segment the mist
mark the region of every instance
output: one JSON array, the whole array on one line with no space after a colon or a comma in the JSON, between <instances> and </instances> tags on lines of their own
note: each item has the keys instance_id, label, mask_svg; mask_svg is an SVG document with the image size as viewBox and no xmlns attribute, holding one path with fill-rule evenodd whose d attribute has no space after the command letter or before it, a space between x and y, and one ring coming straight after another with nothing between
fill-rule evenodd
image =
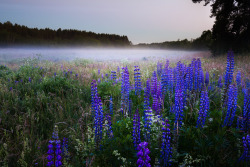
<instances>
[{"instance_id":1,"label":"mist","mask_svg":"<svg viewBox=\"0 0 250 167\"><path fill-rule=\"evenodd\" d=\"M42 60L46 60L55 62L66 61L74 61L80 59L86 59L94 61L115 61L119 62L128 61L158 61L163 59L167 59L173 61L179 61L185 58L185 60L209 55L209 52L201 51L194 51L172 50L156 49L124 48L119 49L109 48L45 48L23 47L19 47L17 48L0 48L0 62L9 62L23 59L28 58L33 58L38 57Z\"/></svg>"}]
</instances>

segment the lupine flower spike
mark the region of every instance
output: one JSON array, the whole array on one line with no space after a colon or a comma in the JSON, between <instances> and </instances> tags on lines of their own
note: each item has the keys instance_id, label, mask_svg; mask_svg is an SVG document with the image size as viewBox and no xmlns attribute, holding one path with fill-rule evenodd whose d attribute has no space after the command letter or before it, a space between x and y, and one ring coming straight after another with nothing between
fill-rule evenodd
<instances>
[{"instance_id":1,"label":"lupine flower spike","mask_svg":"<svg viewBox=\"0 0 250 167\"><path fill-rule=\"evenodd\" d=\"M149 156L150 152L148 148L147 149L148 144L147 142L143 142L139 144L138 149L139 150L137 154L138 158L137 163L138 167L151 167L151 166L149 162L151 160Z\"/></svg>"}]
</instances>

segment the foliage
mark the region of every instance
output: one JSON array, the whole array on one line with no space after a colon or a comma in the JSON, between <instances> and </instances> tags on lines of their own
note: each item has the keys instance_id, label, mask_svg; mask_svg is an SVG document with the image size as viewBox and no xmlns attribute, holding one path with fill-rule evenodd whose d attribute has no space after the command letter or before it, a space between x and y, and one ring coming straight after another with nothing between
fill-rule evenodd
<instances>
[{"instance_id":1,"label":"foliage","mask_svg":"<svg viewBox=\"0 0 250 167\"><path fill-rule=\"evenodd\" d=\"M82 31L70 29L61 30L63 29L59 28L58 30L54 30L47 28L44 29L30 28L16 24L13 25L11 22L8 21L4 23L0 23L0 45L51 45L58 46L56 45L71 46L75 45L82 46L129 46L130 42L126 36L121 36L113 34L98 34L91 32Z\"/></svg>"},{"instance_id":2,"label":"foliage","mask_svg":"<svg viewBox=\"0 0 250 167\"><path fill-rule=\"evenodd\" d=\"M121 72L127 72L122 74L116 70L116 79L109 77L117 68L117 64L94 63L87 61L82 61L62 64L56 63L46 63L35 60L26 60L14 68L8 65L0 67L0 95L0 166L44 166L53 159L51 150L56 151L56 146L60 154L59 158L64 166L115 166L134 167L145 161L148 166L208 166L248 166L246 159L248 153L249 125L249 72L244 71L246 59L241 58L235 59L234 68L238 71L241 67L241 85L234 84L239 82L233 70L229 70L231 77L222 77L229 71L226 67L225 58L220 60L214 59L197 59L184 63L171 64L167 61L158 63L158 69L156 62L130 62ZM140 74L136 64L136 77L133 74L134 67L133 63L137 63L140 68ZM128 106L121 105L121 97L125 101L129 100ZM129 108L130 114L123 114L123 107ZM153 103L159 109L153 110ZM143 143L140 148L135 149L141 142ZM225 121L231 121L224 126ZM59 128L54 132L53 127ZM109 74L102 78L102 74ZM203 76L206 71L206 80ZM225 66L221 71L220 66ZM111 107L113 114L109 111ZM227 60L232 61L233 57ZM199 121L199 128L196 127ZM48 143L50 151L48 153Z\"/></svg>"}]
</instances>

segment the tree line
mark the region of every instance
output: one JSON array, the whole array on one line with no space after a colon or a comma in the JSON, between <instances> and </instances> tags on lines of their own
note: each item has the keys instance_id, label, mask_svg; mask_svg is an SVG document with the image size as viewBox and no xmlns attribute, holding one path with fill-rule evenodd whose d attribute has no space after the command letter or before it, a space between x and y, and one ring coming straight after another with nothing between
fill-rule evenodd
<instances>
[{"instance_id":1,"label":"tree line","mask_svg":"<svg viewBox=\"0 0 250 167\"><path fill-rule=\"evenodd\" d=\"M92 32L81 31L72 29L60 29L54 30L47 28L43 29L33 28L29 28L26 26L16 24L12 24L12 23L8 21L4 23L0 23L0 46L6 46L33 45L37 45L42 46L40 45L53 46L92 46L130 46L131 42L129 41L127 36L123 36L112 34L99 34Z\"/></svg>"},{"instance_id":2,"label":"tree line","mask_svg":"<svg viewBox=\"0 0 250 167\"><path fill-rule=\"evenodd\" d=\"M212 42L212 32L209 30L207 30L202 32L201 36L195 39L191 39L191 40L186 39L174 41L167 41L160 43L152 43L148 44L144 43L141 43L136 46L141 47L148 47L152 48L169 49L176 49L193 50L209 50L210 47Z\"/></svg>"}]
</instances>

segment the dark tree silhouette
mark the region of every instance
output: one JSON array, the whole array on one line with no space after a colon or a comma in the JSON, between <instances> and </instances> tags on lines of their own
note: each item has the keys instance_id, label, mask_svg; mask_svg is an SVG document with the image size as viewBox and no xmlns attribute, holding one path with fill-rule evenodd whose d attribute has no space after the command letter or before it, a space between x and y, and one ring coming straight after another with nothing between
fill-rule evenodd
<instances>
[{"instance_id":1,"label":"dark tree silhouette","mask_svg":"<svg viewBox=\"0 0 250 167\"><path fill-rule=\"evenodd\" d=\"M215 22L212 29L212 42L210 48L215 55L219 53L223 53L232 48L236 52L250 52L250 0L191 0L195 3L205 2L205 6L209 4L212 6L211 13L211 17L215 17Z\"/></svg>"},{"instance_id":2,"label":"dark tree silhouette","mask_svg":"<svg viewBox=\"0 0 250 167\"><path fill-rule=\"evenodd\" d=\"M54 30L47 28L44 29L30 28L16 24L13 25L10 21L4 23L0 23L0 45L6 45L4 46L15 45L48 45L59 46L57 45L64 46L130 46L131 42L129 41L127 36L121 36L113 34L98 34L91 32L82 31L70 29L61 30L63 29L59 28L58 30Z\"/></svg>"}]
</instances>

